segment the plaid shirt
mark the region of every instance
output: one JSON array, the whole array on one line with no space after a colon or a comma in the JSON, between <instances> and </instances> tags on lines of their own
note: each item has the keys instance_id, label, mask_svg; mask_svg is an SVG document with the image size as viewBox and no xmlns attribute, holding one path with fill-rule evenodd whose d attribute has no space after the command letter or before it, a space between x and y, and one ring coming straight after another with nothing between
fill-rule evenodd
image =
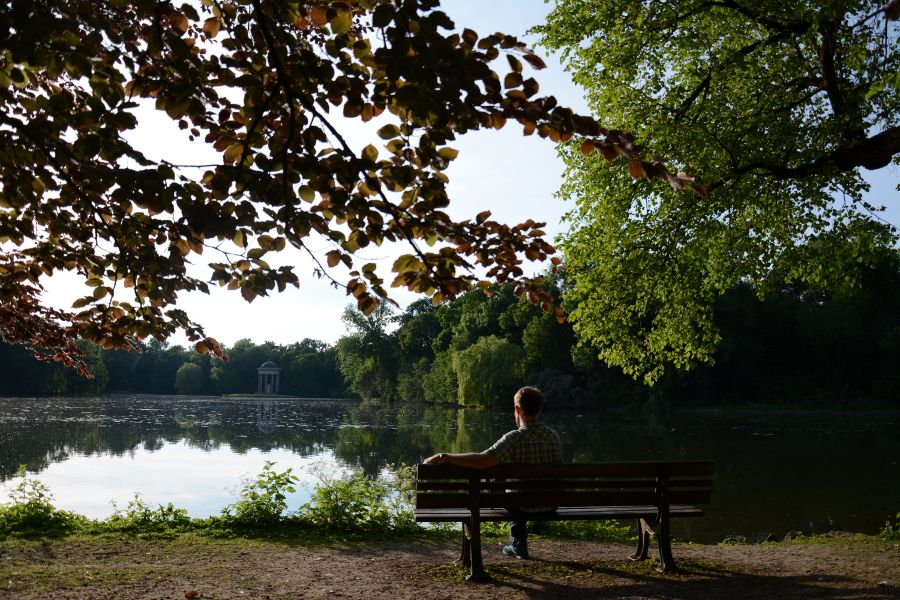
<instances>
[{"instance_id":1,"label":"plaid shirt","mask_svg":"<svg viewBox=\"0 0 900 600\"><path fill-rule=\"evenodd\" d=\"M510 431L503 436L492 446L485 451L500 463L553 463L562 461L562 446L559 436L554 430L540 422L525 423L525 424L517 430Z\"/></svg>"}]
</instances>

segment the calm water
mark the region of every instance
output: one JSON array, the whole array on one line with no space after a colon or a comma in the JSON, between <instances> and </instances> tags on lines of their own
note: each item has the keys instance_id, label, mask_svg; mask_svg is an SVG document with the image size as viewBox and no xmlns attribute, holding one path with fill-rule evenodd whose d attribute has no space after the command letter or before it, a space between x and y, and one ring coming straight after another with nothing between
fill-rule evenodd
<instances>
[{"instance_id":1,"label":"calm water","mask_svg":"<svg viewBox=\"0 0 900 600\"><path fill-rule=\"evenodd\" d=\"M20 464L51 487L58 507L100 518L113 512L112 500L123 507L136 491L150 504L171 502L197 516L213 515L235 500L242 478L258 474L266 460L277 461L279 470L294 466L306 487L290 498L294 509L308 498L308 488L320 477L334 477L353 468L373 476L390 464L416 462L437 451L463 452L483 449L513 426L509 411L481 411L408 405L386 408L346 401L316 400L280 400L268 401L144 396L60 399L0 399L0 498L19 481L15 474ZM716 463L716 488L706 518L681 521L676 534L699 541L717 541L728 535L743 535L753 542L769 533L781 534L791 530L817 532L834 529L874 533L890 514L900 511L900 440L897 415L786 415L693 413L658 415L557 410L544 416L562 434L567 458L577 462L664 459L713 459Z\"/></svg>"}]
</instances>

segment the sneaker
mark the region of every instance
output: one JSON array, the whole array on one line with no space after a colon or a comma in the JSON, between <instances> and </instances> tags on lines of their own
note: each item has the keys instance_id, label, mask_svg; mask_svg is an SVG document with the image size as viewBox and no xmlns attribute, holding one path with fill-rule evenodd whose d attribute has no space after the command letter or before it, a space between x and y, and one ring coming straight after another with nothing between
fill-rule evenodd
<instances>
[{"instance_id":1,"label":"sneaker","mask_svg":"<svg viewBox=\"0 0 900 600\"><path fill-rule=\"evenodd\" d=\"M502 548L502 552L504 555L514 557L518 559L528 559L528 553L518 553L512 545L507 545Z\"/></svg>"}]
</instances>

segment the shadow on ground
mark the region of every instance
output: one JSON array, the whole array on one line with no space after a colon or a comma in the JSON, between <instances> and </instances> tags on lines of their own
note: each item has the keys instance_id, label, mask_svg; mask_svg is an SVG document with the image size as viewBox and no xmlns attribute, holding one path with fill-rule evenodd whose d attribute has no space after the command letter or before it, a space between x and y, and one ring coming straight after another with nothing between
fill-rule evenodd
<instances>
[{"instance_id":1,"label":"shadow on ground","mask_svg":"<svg viewBox=\"0 0 900 600\"><path fill-rule=\"evenodd\" d=\"M664 574L656 572L653 561L642 563L620 562L566 562L533 560L509 565L491 564L485 566L491 580L480 584L464 582L465 570L455 565L425 568L423 574L434 580L457 584L460 597L496 596L501 597L586 599L621 598L660 598L684 600L719 598L731 600L748 598L813 599L824 600L858 598L884 600L900 598L900 588L891 585L866 582L851 575L817 574L749 574L728 566L697 561L682 561L677 572Z\"/></svg>"}]
</instances>

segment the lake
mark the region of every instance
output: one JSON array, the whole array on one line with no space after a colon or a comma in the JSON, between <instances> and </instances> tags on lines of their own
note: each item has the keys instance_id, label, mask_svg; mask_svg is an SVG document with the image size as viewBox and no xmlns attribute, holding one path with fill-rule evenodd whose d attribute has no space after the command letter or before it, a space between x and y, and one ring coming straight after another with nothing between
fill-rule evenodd
<instances>
[{"instance_id":1,"label":"lake","mask_svg":"<svg viewBox=\"0 0 900 600\"><path fill-rule=\"evenodd\" d=\"M391 464L415 463L437 451L460 452L482 450L513 426L510 410L477 410L409 404L388 407L351 401L308 399L241 399L129 396L91 398L0 398L0 499L20 481L15 475L21 464L52 489L57 507L99 518L113 513L112 500L123 508L137 491L151 505L172 503L197 517L215 514L235 500L243 478L257 474L267 460L277 462L277 471L293 467L305 486L290 498L292 509L304 503L314 482L356 470L374 477ZM680 521L675 535L701 542L721 541L726 536L744 536L750 541L793 530L813 533L834 530L876 533L889 515L900 512L900 438L896 413L830 413L820 414L708 411L681 411L668 414L645 410L614 412L549 409L544 419L561 433L567 460L578 462L669 459L713 459L716 463L714 499L704 518Z\"/></svg>"}]
</instances>

